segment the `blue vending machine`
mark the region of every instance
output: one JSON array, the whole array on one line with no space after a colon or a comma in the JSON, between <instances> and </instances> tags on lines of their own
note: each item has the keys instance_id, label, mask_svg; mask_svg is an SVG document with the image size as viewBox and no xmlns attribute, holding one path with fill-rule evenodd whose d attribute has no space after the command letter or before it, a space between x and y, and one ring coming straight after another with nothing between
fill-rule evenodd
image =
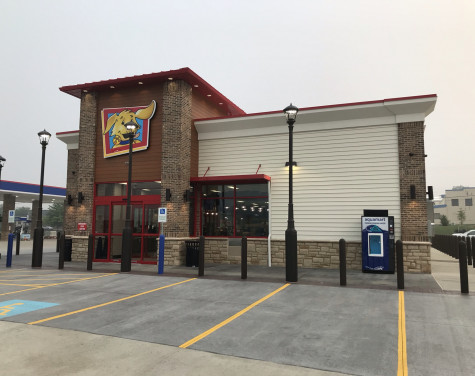
<instances>
[{"instance_id":1,"label":"blue vending machine","mask_svg":"<svg viewBox=\"0 0 475 376\"><path fill-rule=\"evenodd\" d=\"M386 211L384 216L367 215L365 210L365 215L361 217L362 241L362 271L376 273L394 273L395 269L394 264L394 217L388 216Z\"/></svg>"}]
</instances>

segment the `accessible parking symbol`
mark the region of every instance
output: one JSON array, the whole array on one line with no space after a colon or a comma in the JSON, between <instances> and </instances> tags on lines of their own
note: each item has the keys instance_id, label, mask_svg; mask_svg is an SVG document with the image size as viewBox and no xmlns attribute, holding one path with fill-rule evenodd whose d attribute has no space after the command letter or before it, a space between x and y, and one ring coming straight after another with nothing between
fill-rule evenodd
<instances>
[{"instance_id":1,"label":"accessible parking symbol","mask_svg":"<svg viewBox=\"0 0 475 376\"><path fill-rule=\"evenodd\" d=\"M37 301L19 300L10 300L6 301L0 302L0 319L20 314L37 310L54 306L59 305L55 303L41 302Z\"/></svg>"}]
</instances>

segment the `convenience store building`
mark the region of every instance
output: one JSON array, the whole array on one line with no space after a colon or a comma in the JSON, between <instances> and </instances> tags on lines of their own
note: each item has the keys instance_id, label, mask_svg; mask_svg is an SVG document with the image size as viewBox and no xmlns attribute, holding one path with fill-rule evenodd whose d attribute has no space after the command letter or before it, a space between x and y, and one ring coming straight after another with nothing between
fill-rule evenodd
<instances>
[{"instance_id":1,"label":"convenience store building","mask_svg":"<svg viewBox=\"0 0 475 376\"><path fill-rule=\"evenodd\" d=\"M141 263L157 263L158 207L166 207L168 214L163 230L166 237L165 265L179 265L185 262L185 240L206 236L205 261L211 263L240 263L240 254L235 244L236 239L247 235L249 262L256 265L283 266L285 261L284 235L287 224L288 186L288 128L282 111L247 114L189 68L177 70L62 87L61 91L80 99L79 130L60 132L55 136L67 144L68 152L67 194L64 230L73 240L73 259L85 259L88 234L94 234L94 261L120 262L122 232L125 220L128 144L124 139L124 124L132 119L140 128L134 141L132 184L132 212L134 235L133 261ZM361 217L365 209L386 210L395 218L395 235L405 243L405 270L430 273L430 245L428 236L424 140L425 118L435 109L436 94L364 102L301 108L294 129L294 199L295 221L298 234L298 266L320 268L338 268L338 240L343 237L348 243L348 267L361 269Z\"/></svg>"}]
</instances>

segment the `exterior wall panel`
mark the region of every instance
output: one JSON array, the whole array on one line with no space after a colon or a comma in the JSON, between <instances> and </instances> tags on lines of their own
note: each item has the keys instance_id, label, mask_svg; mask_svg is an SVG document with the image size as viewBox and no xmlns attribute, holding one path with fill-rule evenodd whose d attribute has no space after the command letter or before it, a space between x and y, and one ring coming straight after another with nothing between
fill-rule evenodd
<instances>
[{"instance_id":1,"label":"exterior wall panel","mask_svg":"<svg viewBox=\"0 0 475 376\"><path fill-rule=\"evenodd\" d=\"M294 169L294 215L299 240L311 240L334 241L344 237L347 241L357 241L361 239L360 218L364 209L386 209L395 217L396 237L400 236L399 170L398 157L398 139L397 124L387 125L305 132L298 132L298 121L294 130L294 159L299 164ZM284 167L288 157L288 134L241 137L222 139L200 140L200 156L199 173L203 174L209 166L208 176L233 175L244 175L256 173L260 163L259 173L271 176L272 226L271 232L273 241L283 239L287 223L288 191L288 168Z\"/></svg>"}]
</instances>

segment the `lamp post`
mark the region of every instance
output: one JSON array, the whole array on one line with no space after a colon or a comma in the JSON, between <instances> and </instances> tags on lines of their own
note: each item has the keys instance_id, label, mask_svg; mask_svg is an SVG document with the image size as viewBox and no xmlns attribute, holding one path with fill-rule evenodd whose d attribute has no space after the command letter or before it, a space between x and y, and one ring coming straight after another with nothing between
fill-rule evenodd
<instances>
[{"instance_id":1,"label":"lamp post","mask_svg":"<svg viewBox=\"0 0 475 376\"><path fill-rule=\"evenodd\" d=\"M298 282L297 259L297 232L294 223L293 200L293 128L299 109L291 104L283 110L286 117L289 130L289 193L288 216L288 225L285 234L286 264L286 281L291 282Z\"/></svg>"},{"instance_id":2,"label":"lamp post","mask_svg":"<svg viewBox=\"0 0 475 376\"><path fill-rule=\"evenodd\" d=\"M43 240L44 232L42 222L42 207L43 195L44 175L45 155L46 147L50 139L51 134L45 130L38 133L38 135L40 142L42 146L42 156L40 182L39 202L37 218L37 223L36 227L34 231L33 246L32 257L32 267L42 267L43 244Z\"/></svg>"},{"instance_id":3,"label":"lamp post","mask_svg":"<svg viewBox=\"0 0 475 376\"><path fill-rule=\"evenodd\" d=\"M131 191L132 169L132 156L133 142L137 128L137 124L132 121L125 124L128 132L123 136L129 140L129 151L128 172L127 193L126 214L126 218L123 231L122 238L121 272L131 272L131 256L133 244L133 233L131 217Z\"/></svg>"},{"instance_id":4,"label":"lamp post","mask_svg":"<svg viewBox=\"0 0 475 376\"><path fill-rule=\"evenodd\" d=\"M0 156L0 181L1 179L1 175L2 169L6 160L4 157Z\"/></svg>"}]
</instances>

